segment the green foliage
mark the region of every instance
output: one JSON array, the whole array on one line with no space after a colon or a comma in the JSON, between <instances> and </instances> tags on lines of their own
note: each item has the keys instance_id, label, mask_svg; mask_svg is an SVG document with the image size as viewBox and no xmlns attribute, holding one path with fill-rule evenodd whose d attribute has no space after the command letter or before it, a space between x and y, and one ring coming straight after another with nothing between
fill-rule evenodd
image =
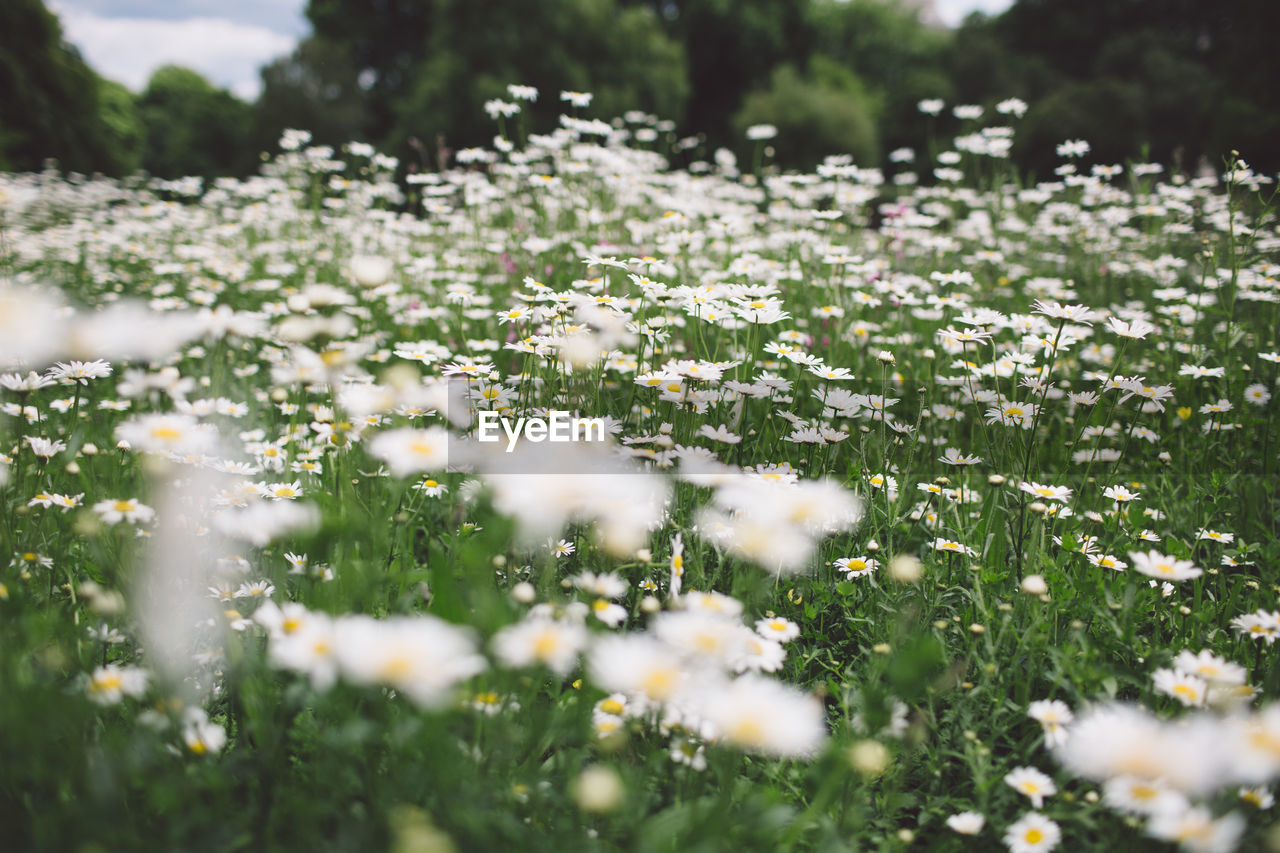
<instances>
[{"instance_id":1,"label":"green foliage","mask_svg":"<svg viewBox=\"0 0 1280 853\"><path fill-rule=\"evenodd\" d=\"M612 116L632 108L675 117L682 115L688 90L683 47L664 34L655 15L645 8L622 8L613 0L573 0L536 6L517 0L498 0L483 4L435 0L414 4L373 5L355 0L315 0L307 10L318 34L345 47L368 80L369 138L402 151L414 147L417 160L435 160L441 145L454 149L489 142L499 128L476 106L492 98L507 98L506 85L515 83L537 87L541 94L537 104L525 104L520 120L507 131L512 136L516 126L543 133L553 126L562 89L594 93L590 115Z\"/></svg>"},{"instance_id":2,"label":"green foliage","mask_svg":"<svg viewBox=\"0 0 1280 853\"><path fill-rule=\"evenodd\" d=\"M191 105L152 92L141 112L145 140L141 146L122 91L103 86L62 38L57 21L40 0L11 0L0 9L0 168L36 170L51 156L68 169L122 174L142 165L158 174L242 174L291 126L309 130L317 144L371 141L417 170L447 160L453 150L552 128L561 89L592 92L596 99L583 116L609 120L629 109L656 114L701 141L691 159L723 145L744 153L743 116L775 112L804 129L776 145L778 167L809 166L823 144L851 145L875 158L900 147L936 153L947 136L962 127L946 112L935 121L921 117L915 105L926 97L990 107L1012 96L1031 105L1014 159L1021 168L1043 176L1056 166L1052 144L1073 136L1090 141L1098 158L1115 160L1139 150L1151 160L1192 170L1203 160L1216 165L1231 147L1252 152L1254 164L1268 171L1280 166L1280 87L1259 84L1280 77L1280 59L1269 35L1280 30L1280 3L1256 0L1217 4L1185 0L1020 0L997 18L973 13L956 32L922 25L909 5L883 0L453 0L309 0L306 12L315 30L293 53L262 68L263 91L248 120L243 106L195 86ZM536 86L542 97L510 122L495 123L476 107L514 84ZM793 108L778 101L779 86L801 99ZM833 63L857 81L819 69Z\"/></svg>"},{"instance_id":3,"label":"green foliage","mask_svg":"<svg viewBox=\"0 0 1280 853\"><path fill-rule=\"evenodd\" d=\"M335 145L363 139L368 121L366 94L358 84L358 68L345 45L319 36L312 36L302 41L292 53L265 66L261 70L262 90L252 109L252 144L259 151L273 150L283 131L292 128L310 130L314 144Z\"/></svg>"},{"instance_id":4,"label":"green foliage","mask_svg":"<svg viewBox=\"0 0 1280 853\"><path fill-rule=\"evenodd\" d=\"M142 162L143 168L160 178L175 178L190 175L233 175L246 173L251 164L247 146L250 108L227 91L216 88L197 72L170 64L155 70L138 102L145 134L145 151Z\"/></svg>"},{"instance_id":5,"label":"green foliage","mask_svg":"<svg viewBox=\"0 0 1280 853\"><path fill-rule=\"evenodd\" d=\"M0 169L38 171L51 158L63 169L118 174L129 171L136 159L129 145L136 137L135 123L119 89L105 86L71 46L63 41L59 20L38 0L5 0L0 9Z\"/></svg>"},{"instance_id":6,"label":"green foliage","mask_svg":"<svg viewBox=\"0 0 1280 853\"><path fill-rule=\"evenodd\" d=\"M952 85L941 61L952 38L947 31L923 26L911 10L880 0L812 0L810 14L815 35L814 51L853 71L880 106L876 121L884 150L918 143L920 122L916 104L924 98L952 98Z\"/></svg>"},{"instance_id":7,"label":"green foliage","mask_svg":"<svg viewBox=\"0 0 1280 853\"><path fill-rule=\"evenodd\" d=\"M112 172L116 174L131 174L140 167L145 134L135 96L122 84L98 77L99 117L103 128L104 140L109 151L114 152L115 162Z\"/></svg>"},{"instance_id":8,"label":"green foliage","mask_svg":"<svg viewBox=\"0 0 1280 853\"><path fill-rule=\"evenodd\" d=\"M630 0L655 11L669 35L684 47L688 60L689 101L683 119L689 130L704 134L711 145L735 145L741 137L733 134L735 117L750 92L767 87L776 69L785 63L804 68L812 52L814 30L807 18L808 0L781 3L774 0Z\"/></svg>"},{"instance_id":9,"label":"green foliage","mask_svg":"<svg viewBox=\"0 0 1280 853\"><path fill-rule=\"evenodd\" d=\"M851 154L858 163L876 162L878 154L876 128L877 105L853 73L824 57L815 57L804 77L788 64L775 70L769 87L749 95L733 121L740 135L751 125L771 124L777 127L778 135L771 143L782 162L812 167L828 155Z\"/></svg>"},{"instance_id":10,"label":"green foliage","mask_svg":"<svg viewBox=\"0 0 1280 853\"><path fill-rule=\"evenodd\" d=\"M956 34L946 59L960 101L990 105L1002 97L1020 96L1032 106L1026 121L1033 128L1016 154L1020 163L1043 174L1053 164L1043 143L1050 137L1087 139L1101 158L1115 160L1142 149L1152 161L1192 167L1202 158L1216 167L1231 147L1253 151L1255 164L1270 169L1280 166L1280 152L1266 141L1280 126L1280 96L1275 87L1257 84L1280 75L1276 51L1262 34L1280 29L1280 6L1261 0L1216 4L1187 0L1020 0L998 19L971 16Z\"/></svg>"}]
</instances>

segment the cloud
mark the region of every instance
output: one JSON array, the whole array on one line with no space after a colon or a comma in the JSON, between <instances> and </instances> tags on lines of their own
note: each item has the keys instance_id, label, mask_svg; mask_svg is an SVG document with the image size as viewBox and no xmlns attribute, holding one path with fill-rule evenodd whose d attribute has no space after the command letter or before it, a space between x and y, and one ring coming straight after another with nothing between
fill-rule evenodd
<instances>
[{"instance_id":1,"label":"cloud","mask_svg":"<svg viewBox=\"0 0 1280 853\"><path fill-rule=\"evenodd\" d=\"M200 72L217 85L229 88L242 98L255 99L261 84L257 72L260 66L293 49L297 38L257 25L238 22L219 17L197 17L180 20L122 17L105 17L75 6L55 5L68 40L79 48L91 66L105 77L119 81L135 91L143 89L154 69L166 64L178 64Z\"/></svg>"},{"instance_id":2,"label":"cloud","mask_svg":"<svg viewBox=\"0 0 1280 853\"><path fill-rule=\"evenodd\" d=\"M310 30L304 14L307 0L56 0L54 4L60 11L71 9L100 17L179 21L195 18L220 18L239 23L263 27L282 34L303 36Z\"/></svg>"},{"instance_id":3,"label":"cloud","mask_svg":"<svg viewBox=\"0 0 1280 853\"><path fill-rule=\"evenodd\" d=\"M969 13L979 11L989 15L995 15L1004 11L1012 4L1013 0L934 0L934 7L938 18L948 27L957 27Z\"/></svg>"}]
</instances>

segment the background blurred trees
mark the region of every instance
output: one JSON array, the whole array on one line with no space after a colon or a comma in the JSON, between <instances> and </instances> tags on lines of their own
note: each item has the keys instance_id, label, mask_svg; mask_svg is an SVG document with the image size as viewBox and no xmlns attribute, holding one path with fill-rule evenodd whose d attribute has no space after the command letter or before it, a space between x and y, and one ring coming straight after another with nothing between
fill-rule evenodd
<instances>
[{"instance_id":1,"label":"background blurred trees","mask_svg":"<svg viewBox=\"0 0 1280 853\"><path fill-rule=\"evenodd\" d=\"M307 11L318 35L347 49L359 69L367 100L366 136L404 152L410 140L420 140L433 151L440 136L452 149L490 142L498 127L480 108L490 98L508 98L506 86L513 83L538 87L541 94L537 104L525 105L521 120L532 129L547 131L561 111L560 91L592 91L594 98L590 114L612 117L633 108L675 117L682 116L689 88L683 46L664 32L652 8L620 5L613 0L566 0L537 4L518 0L312 0Z\"/></svg>"},{"instance_id":2,"label":"background blurred trees","mask_svg":"<svg viewBox=\"0 0 1280 853\"><path fill-rule=\"evenodd\" d=\"M162 178L175 178L187 175L234 175L250 172L254 158L248 144L250 107L223 89L216 88L197 72L171 65L156 69L137 102L144 131L143 163L148 172Z\"/></svg>"},{"instance_id":3,"label":"background blurred trees","mask_svg":"<svg viewBox=\"0 0 1280 853\"><path fill-rule=\"evenodd\" d=\"M64 42L59 21L39 0L3 0L0 4L0 169L30 171L42 169L47 158L56 158L65 169L120 174L136 167L139 133L137 117L130 98L121 98L122 87L104 82L86 64L75 49Z\"/></svg>"},{"instance_id":4,"label":"background blurred trees","mask_svg":"<svg viewBox=\"0 0 1280 853\"><path fill-rule=\"evenodd\" d=\"M39 0L5 0L0 5L0 169L36 169L51 156L64 168L122 174L140 168L161 176L250 172L287 126L307 128L318 143L372 142L416 167L434 167L448 150L491 143L499 125L481 109L489 98L507 99L507 83L536 86L541 96L505 128L508 133L550 130L562 109L560 90L590 91L596 97L584 116L610 118L635 109L673 121L681 134L699 134L698 157L722 145L750 155L744 128L761 122L778 126L775 161L785 167L809 166L827 154L852 154L860 165L875 165L897 147L922 148L932 125L942 140L960 125L947 112L931 123L915 107L924 97L985 106L1015 95L1031 104L1019 127L1013 157L1041 177L1054 167L1054 144L1068 138L1088 139L1098 160L1117 162L1137 156L1190 168L1203 158L1216 165L1228 148L1239 148L1256 167L1280 169L1280 55L1271 44L1280 27L1280 2L1259 0L1019 0L1000 17L971 16L957 31L929 28L895 0L410 0L310 0L306 13L315 31L292 52L262 68L262 95L250 106L186 69L162 68L138 96L97 76L63 40L57 20Z\"/></svg>"},{"instance_id":5,"label":"background blurred trees","mask_svg":"<svg viewBox=\"0 0 1280 853\"><path fill-rule=\"evenodd\" d=\"M251 141L256 152L274 149L285 128L309 129L314 143L336 146L346 142L363 140L369 128L370 113L367 94L359 84L359 69L347 46L316 35L303 40L291 54L276 60L261 69L262 89L252 111Z\"/></svg>"}]
</instances>

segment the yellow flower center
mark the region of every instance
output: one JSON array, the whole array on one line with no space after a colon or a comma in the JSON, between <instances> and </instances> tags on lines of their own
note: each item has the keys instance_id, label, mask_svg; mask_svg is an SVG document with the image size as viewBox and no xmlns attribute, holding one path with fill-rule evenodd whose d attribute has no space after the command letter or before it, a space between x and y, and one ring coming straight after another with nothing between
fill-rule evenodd
<instances>
[{"instance_id":1,"label":"yellow flower center","mask_svg":"<svg viewBox=\"0 0 1280 853\"><path fill-rule=\"evenodd\" d=\"M397 655L384 662L378 670L378 675L381 680L388 681L395 681L405 678L411 673L413 668L412 663L406 655Z\"/></svg>"},{"instance_id":2,"label":"yellow flower center","mask_svg":"<svg viewBox=\"0 0 1280 853\"><path fill-rule=\"evenodd\" d=\"M555 654L560 645L559 637L554 632L544 632L538 636L534 643L533 649L535 658L542 661L545 661Z\"/></svg>"},{"instance_id":3,"label":"yellow flower center","mask_svg":"<svg viewBox=\"0 0 1280 853\"><path fill-rule=\"evenodd\" d=\"M120 675L113 673L109 673L94 677L91 688L95 692L106 692L112 690L117 690L121 688L123 682Z\"/></svg>"},{"instance_id":4,"label":"yellow flower center","mask_svg":"<svg viewBox=\"0 0 1280 853\"><path fill-rule=\"evenodd\" d=\"M730 740L742 745L751 746L757 746L764 741L764 730L755 719L744 719L737 722L726 731L726 735Z\"/></svg>"},{"instance_id":5,"label":"yellow flower center","mask_svg":"<svg viewBox=\"0 0 1280 853\"><path fill-rule=\"evenodd\" d=\"M674 690L676 683L676 672L669 668L651 670L642 680L640 686L643 692L653 699L660 700L668 698Z\"/></svg>"}]
</instances>

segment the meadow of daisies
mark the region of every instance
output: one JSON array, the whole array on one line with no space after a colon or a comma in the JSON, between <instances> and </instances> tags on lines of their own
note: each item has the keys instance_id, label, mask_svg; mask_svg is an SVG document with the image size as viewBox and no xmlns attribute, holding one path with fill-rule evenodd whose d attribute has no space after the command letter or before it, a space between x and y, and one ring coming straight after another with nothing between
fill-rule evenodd
<instances>
[{"instance_id":1,"label":"meadow of daisies","mask_svg":"<svg viewBox=\"0 0 1280 853\"><path fill-rule=\"evenodd\" d=\"M1280 775L1276 386L1280 368L1280 233L1270 205L1273 183L1238 158L1191 177L1143 163L1093 163L1086 141L1063 142L1055 175L1019 177L1006 160L1021 103L966 110L971 132L922 152L896 151L887 172L833 157L809 175L769 167L769 128L752 128L753 159L700 150L643 113L610 122L565 116L558 131L457 152L450 169L396 179L398 163L365 145L319 148L297 130L252 180L109 181L45 174L0 176L0 537L0 817L8 850L211 849L827 850L1280 849L1271 787ZM480 443L476 418L486 410L507 418L601 419L604 441ZM512 86L513 101L489 106L501 125L531 92Z\"/></svg>"}]
</instances>

